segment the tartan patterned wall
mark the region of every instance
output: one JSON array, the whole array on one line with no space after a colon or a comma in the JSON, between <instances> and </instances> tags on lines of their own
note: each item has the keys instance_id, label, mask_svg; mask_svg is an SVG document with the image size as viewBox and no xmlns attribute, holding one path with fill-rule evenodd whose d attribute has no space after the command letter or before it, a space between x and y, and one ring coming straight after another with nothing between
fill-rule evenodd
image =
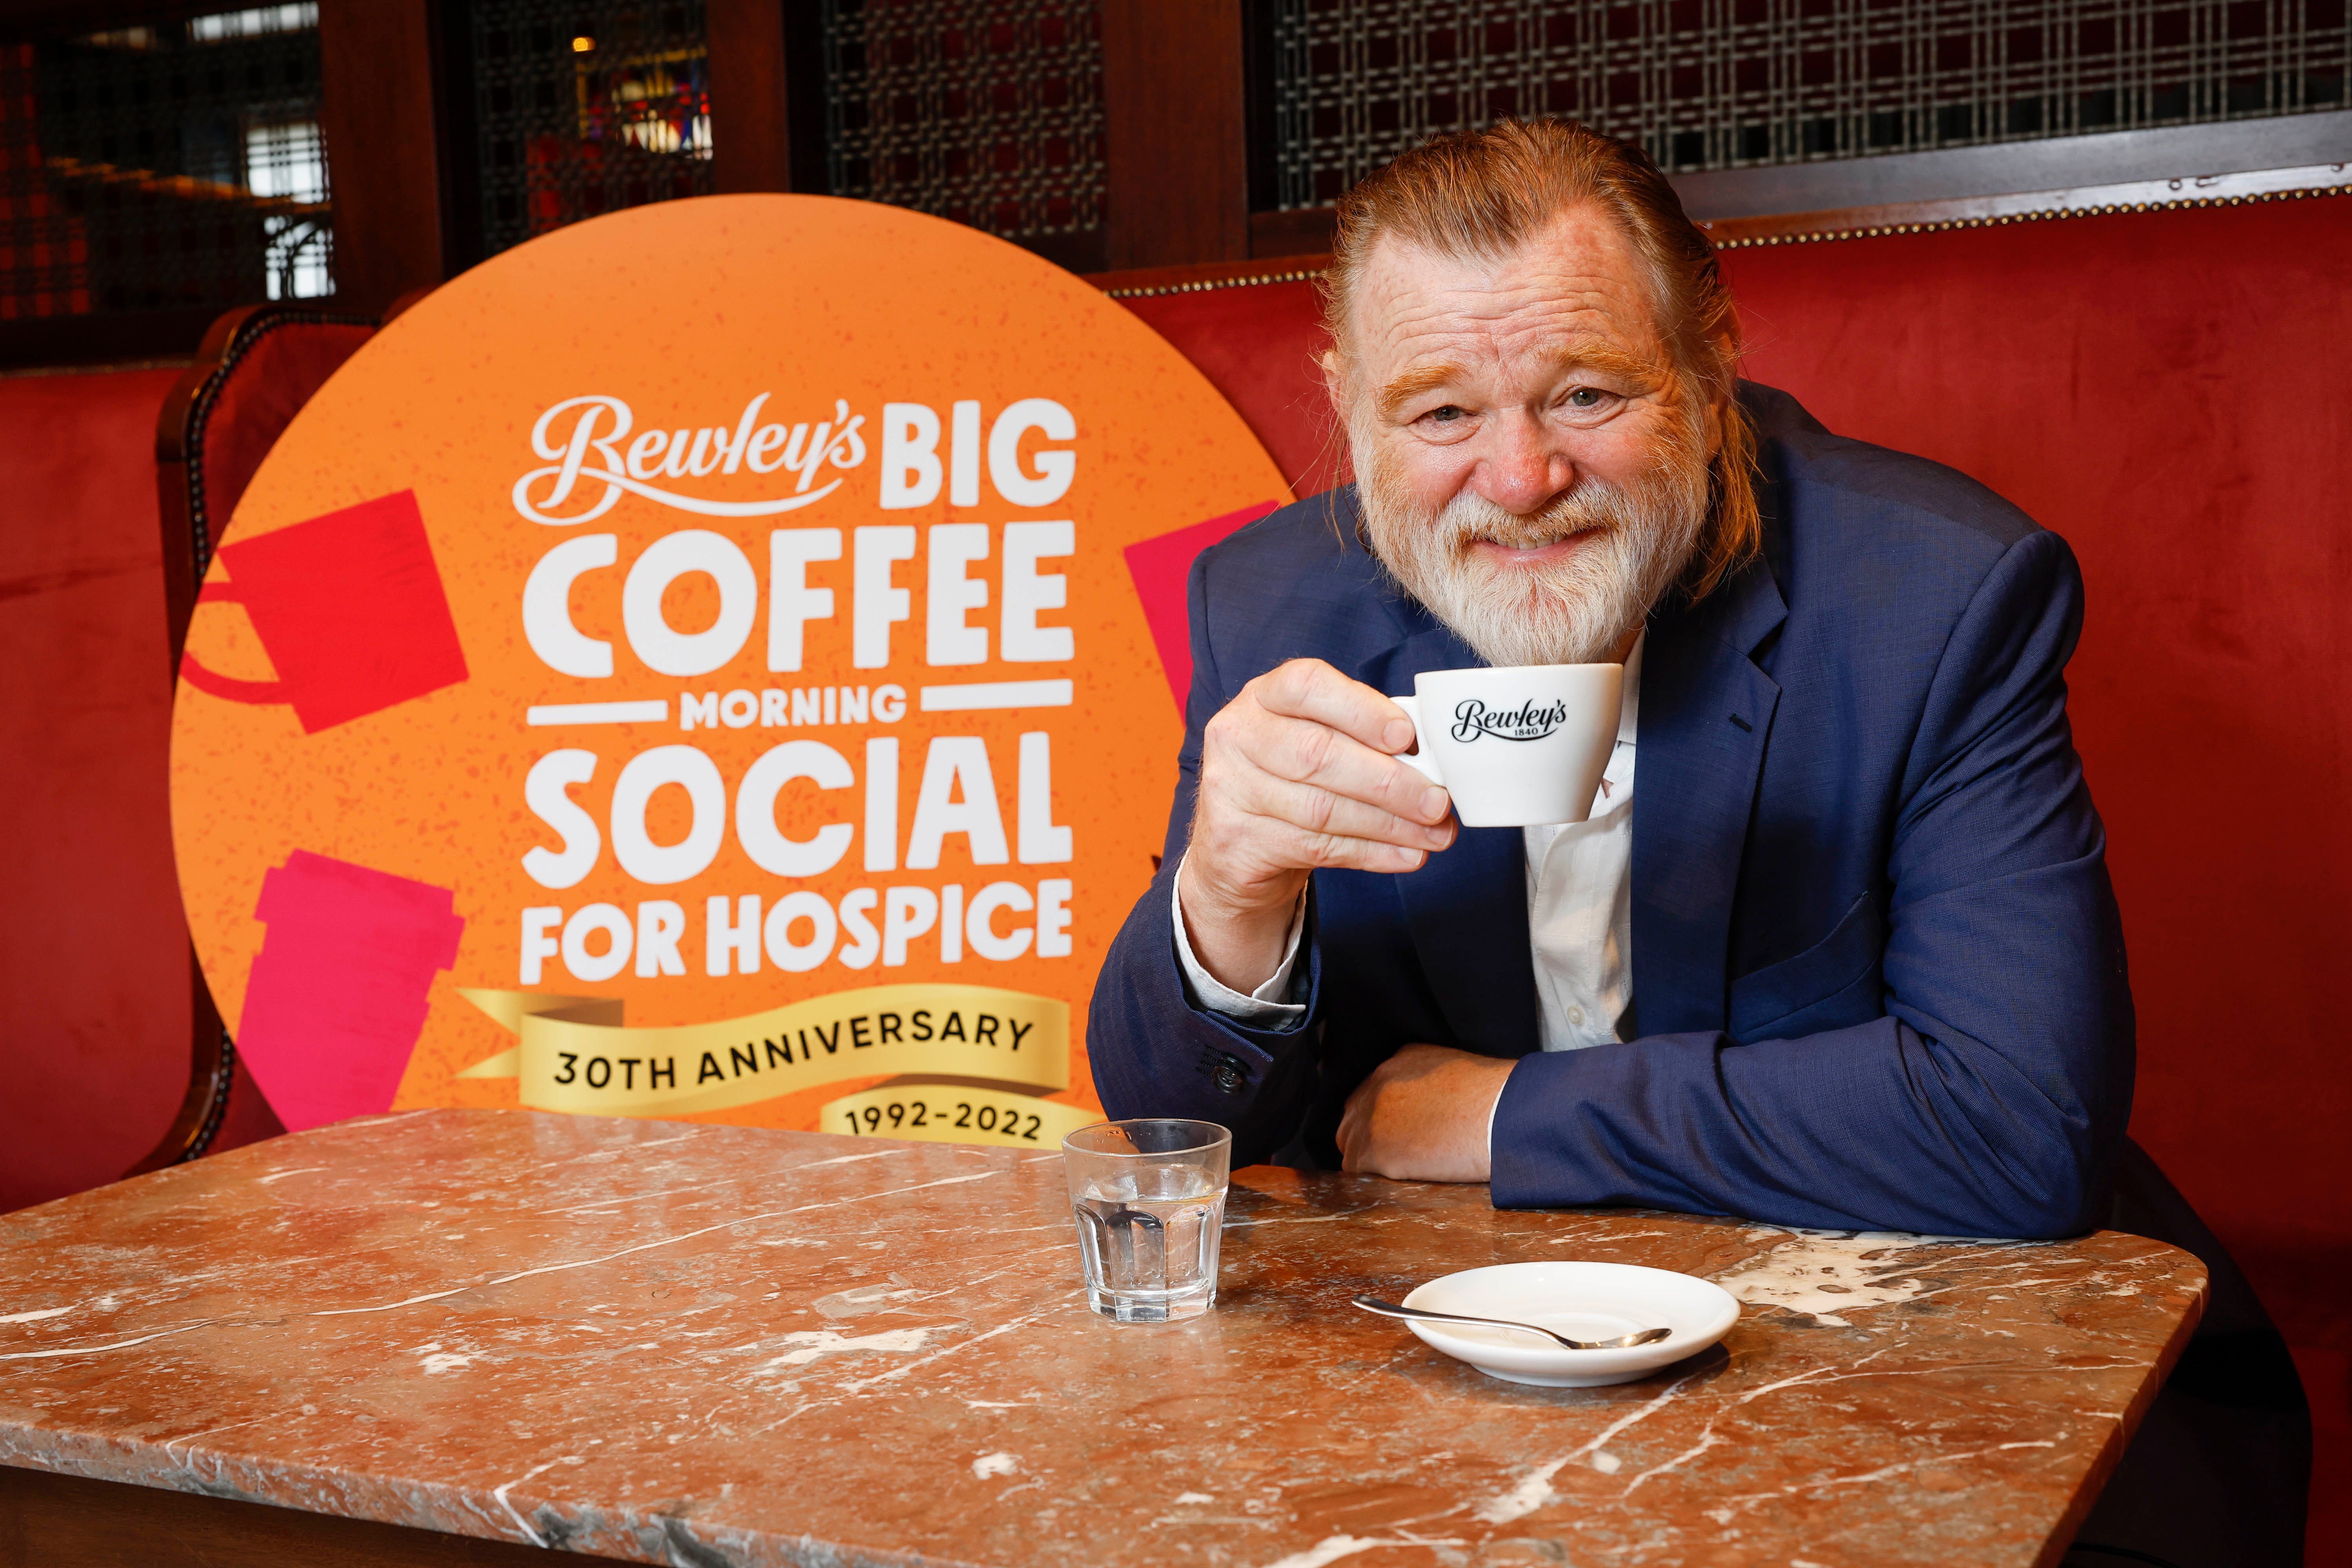
<instances>
[{"instance_id":1,"label":"tartan patterned wall","mask_svg":"<svg viewBox=\"0 0 2352 1568\"><path fill-rule=\"evenodd\" d=\"M0 42L0 321L158 310L215 308L329 293L333 289L331 203L318 112L319 57L315 4L271 5L148 26Z\"/></svg>"},{"instance_id":2,"label":"tartan patterned wall","mask_svg":"<svg viewBox=\"0 0 2352 1568\"><path fill-rule=\"evenodd\" d=\"M482 247L485 257L572 222L610 211L712 192L713 134L705 13L697 0L475 0L471 9L471 72Z\"/></svg>"},{"instance_id":3,"label":"tartan patterned wall","mask_svg":"<svg viewBox=\"0 0 2352 1568\"><path fill-rule=\"evenodd\" d=\"M827 173L832 194L887 202L963 222L1011 239L1080 234L1101 227L1106 182L1097 5L1088 0L822 0Z\"/></svg>"},{"instance_id":4,"label":"tartan patterned wall","mask_svg":"<svg viewBox=\"0 0 2352 1568\"><path fill-rule=\"evenodd\" d=\"M2345 107L2347 51L2345 0L1271 0L1276 184L1281 208L1320 206L1402 149L1431 133L1515 115L1563 114L1643 142L1666 168L1689 171L1790 163Z\"/></svg>"}]
</instances>

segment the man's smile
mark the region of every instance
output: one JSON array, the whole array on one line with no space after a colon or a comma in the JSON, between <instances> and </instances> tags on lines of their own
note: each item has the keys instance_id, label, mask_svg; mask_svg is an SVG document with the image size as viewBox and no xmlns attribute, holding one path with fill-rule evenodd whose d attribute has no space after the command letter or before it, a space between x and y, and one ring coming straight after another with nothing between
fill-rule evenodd
<instances>
[{"instance_id":1,"label":"man's smile","mask_svg":"<svg viewBox=\"0 0 2352 1568\"><path fill-rule=\"evenodd\" d=\"M1607 530L1593 526L1541 544L1526 546L1509 544L1484 537L1469 541L1470 551L1480 563L1497 568L1538 568L1563 561L1588 544L1599 542Z\"/></svg>"}]
</instances>

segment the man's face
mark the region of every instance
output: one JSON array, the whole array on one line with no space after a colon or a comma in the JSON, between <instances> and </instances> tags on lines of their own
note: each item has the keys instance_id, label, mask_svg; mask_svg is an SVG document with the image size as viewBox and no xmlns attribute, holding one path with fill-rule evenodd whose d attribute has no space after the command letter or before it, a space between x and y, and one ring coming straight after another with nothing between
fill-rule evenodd
<instances>
[{"instance_id":1,"label":"man's face","mask_svg":"<svg viewBox=\"0 0 2352 1568\"><path fill-rule=\"evenodd\" d=\"M1652 605L1686 563L1706 517L1716 417L1686 400L1654 320L1646 272L1633 247L1597 209L1574 209L1515 254L1496 261L1450 258L1386 237L1375 244L1352 301L1347 357L1339 371L1369 533L1376 552L1404 586L1494 665L1589 662L1622 658Z\"/></svg>"}]
</instances>

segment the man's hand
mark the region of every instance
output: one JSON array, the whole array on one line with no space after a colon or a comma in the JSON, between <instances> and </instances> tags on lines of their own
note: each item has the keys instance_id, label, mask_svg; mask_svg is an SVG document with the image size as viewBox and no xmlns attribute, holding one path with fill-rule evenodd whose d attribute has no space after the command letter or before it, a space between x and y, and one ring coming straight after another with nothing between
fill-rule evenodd
<instances>
[{"instance_id":1,"label":"man's hand","mask_svg":"<svg viewBox=\"0 0 2352 1568\"><path fill-rule=\"evenodd\" d=\"M1378 1067L1348 1100L1337 1135L1345 1170L1402 1180L1483 1182L1490 1179L1488 1129L1494 1107L1515 1064L1513 1059L1490 1058L1433 1045L1407 1045Z\"/></svg>"},{"instance_id":2,"label":"man's hand","mask_svg":"<svg viewBox=\"0 0 2352 1568\"><path fill-rule=\"evenodd\" d=\"M1296 659L1255 679L1206 725L1198 795L1179 897L1195 958L1221 983L1247 994L1278 966L1297 900L1312 869L1334 866L1388 872L1411 872L1454 838L1448 795L1395 755L1412 746L1412 726L1394 702L1318 659Z\"/></svg>"}]
</instances>

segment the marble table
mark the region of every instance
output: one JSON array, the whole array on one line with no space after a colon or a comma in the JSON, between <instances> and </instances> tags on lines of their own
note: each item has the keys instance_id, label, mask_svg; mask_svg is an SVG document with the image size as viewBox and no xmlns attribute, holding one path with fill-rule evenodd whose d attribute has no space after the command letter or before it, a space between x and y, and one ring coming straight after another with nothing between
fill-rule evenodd
<instances>
[{"instance_id":1,"label":"marble table","mask_svg":"<svg viewBox=\"0 0 2352 1568\"><path fill-rule=\"evenodd\" d=\"M2196 1321L2205 1280L2188 1254L2116 1232L2046 1245L1822 1233L1637 1211L1493 1212L1483 1191L1251 1168L1235 1177L1218 1310L1183 1327L1115 1327L1085 1311L1058 1154L513 1112L436 1110L387 1116L287 1137L0 1218L0 1544L82 1533L136 1538L56 1561L509 1563L532 1548L676 1564L1191 1564L1251 1567L1679 1563L1717 1568L2051 1564ZM1549 1258L1632 1261L1716 1278L1748 1305L1723 1345L1644 1381L1600 1390L1549 1390L1494 1382L1344 1303L1465 1267ZM329 1524L347 1531L333 1551L282 1544Z\"/></svg>"}]
</instances>

